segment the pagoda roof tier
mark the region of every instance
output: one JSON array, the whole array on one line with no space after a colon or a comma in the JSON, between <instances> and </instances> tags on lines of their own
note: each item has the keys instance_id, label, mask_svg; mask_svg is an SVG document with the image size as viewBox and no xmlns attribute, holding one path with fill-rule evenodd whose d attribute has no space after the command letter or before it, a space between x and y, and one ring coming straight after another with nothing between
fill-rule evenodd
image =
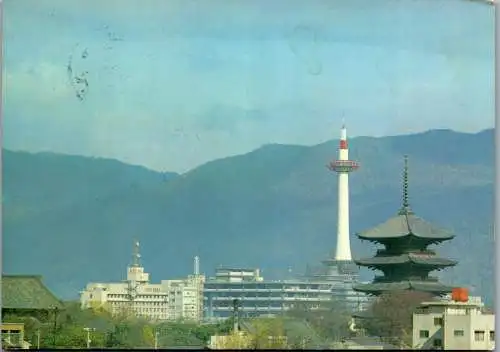
<instances>
[{"instance_id":1,"label":"pagoda roof tier","mask_svg":"<svg viewBox=\"0 0 500 352\"><path fill-rule=\"evenodd\" d=\"M428 281L412 281L407 281L392 282L382 283L375 283L359 284L354 286L353 289L355 291L362 292L374 295L379 295L385 292L392 291L408 290L412 290L431 293L440 295L442 294L446 294L452 291L452 287L442 284L438 282Z\"/></svg>"},{"instance_id":2,"label":"pagoda roof tier","mask_svg":"<svg viewBox=\"0 0 500 352\"><path fill-rule=\"evenodd\" d=\"M384 241L398 239L410 236L416 237L424 240L428 240L429 244L433 242L439 242L452 239L455 236L449 231L439 228L410 212L406 213L402 212L383 223L371 229L366 230L357 234L360 239L367 240L374 242L382 242Z\"/></svg>"},{"instance_id":3,"label":"pagoda roof tier","mask_svg":"<svg viewBox=\"0 0 500 352\"><path fill-rule=\"evenodd\" d=\"M405 254L390 256L377 256L370 258L366 258L355 260L356 264L360 266L364 266L368 267L371 266L376 267L381 266L407 264L411 263L419 265L428 266L444 267L455 266L458 262L453 260L438 257L434 255L428 254L406 253Z\"/></svg>"},{"instance_id":4,"label":"pagoda roof tier","mask_svg":"<svg viewBox=\"0 0 500 352\"><path fill-rule=\"evenodd\" d=\"M402 205L396 216L390 218L383 223L373 228L369 229L357 234L357 236L361 239L382 243L399 239L407 238L408 240L417 238L420 245L436 243L443 241L452 239L454 235L448 231L437 227L417 216L410 208L408 192L409 185L408 180L408 157L405 156L404 161L403 180Z\"/></svg>"}]
</instances>

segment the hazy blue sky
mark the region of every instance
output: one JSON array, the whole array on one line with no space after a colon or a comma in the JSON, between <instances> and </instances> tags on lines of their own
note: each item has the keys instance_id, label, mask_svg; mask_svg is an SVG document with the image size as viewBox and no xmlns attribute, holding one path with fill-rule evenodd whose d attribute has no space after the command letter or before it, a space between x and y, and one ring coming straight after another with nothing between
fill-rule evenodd
<instances>
[{"instance_id":1,"label":"hazy blue sky","mask_svg":"<svg viewBox=\"0 0 500 352\"><path fill-rule=\"evenodd\" d=\"M267 143L315 144L337 137L341 119L344 115L351 135L374 135L399 134L436 128L475 131L494 126L494 15L492 6L464 0L256 0L250 1L220 0L4 0L4 146L16 150L49 151L110 157L160 170L183 171L212 159L247 152ZM67 67L71 57L72 76L87 71L88 89L82 102L78 99Z\"/></svg>"}]
</instances>

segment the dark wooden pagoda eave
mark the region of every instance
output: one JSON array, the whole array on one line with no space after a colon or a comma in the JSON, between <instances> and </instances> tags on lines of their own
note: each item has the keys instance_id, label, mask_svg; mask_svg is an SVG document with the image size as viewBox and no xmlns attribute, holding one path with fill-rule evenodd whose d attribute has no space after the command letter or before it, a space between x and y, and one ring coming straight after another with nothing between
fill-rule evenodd
<instances>
[{"instance_id":1,"label":"dark wooden pagoda eave","mask_svg":"<svg viewBox=\"0 0 500 352\"><path fill-rule=\"evenodd\" d=\"M366 236L361 233L356 233L356 235L360 240L364 241L368 241L374 243L379 243L383 244L384 243L391 242L408 239L416 239L420 241L425 242L429 245L439 243L446 241L452 240L455 236L454 234L450 234L446 236L438 237L429 237L416 235L412 233L403 234L397 235L397 234L389 236L377 237L370 236Z\"/></svg>"},{"instance_id":2,"label":"dark wooden pagoda eave","mask_svg":"<svg viewBox=\"0 0 500 352\"><path fill-rule=\"evenodd\" d=\"M354 263L358 266L366 267L371 268L385 267L399 265L409 265L411 264L419 266L426 266L440 268L452 267L458 264L458 262L453 260L446 260L446 262L438 263L425 263L425 261L421 262L417 262L413 260L409 260L398 262L375 262L371 261L372 257L363 259L354 260Z\"/></svg>"},{"instance_id":3,"label":"dark wooden pagoda eave","mask_svg":"<svg viewBox=\"0 0 500 352\"><path fill-rule=\"evenodd\" d=\"M428 292L434 294L440 295L450 293L452 288L447 286L440 283L431 286L426 288L420 289L413 287L413 284L409 282L400 282L401 286L395 285L391 288L390 286L385 283L372 283L360 284L353 286L353 290L357 292L361 292L370 295L377 296L389 291L398 290L411 290L424 292Z\"/></svg>"}]
</instances>

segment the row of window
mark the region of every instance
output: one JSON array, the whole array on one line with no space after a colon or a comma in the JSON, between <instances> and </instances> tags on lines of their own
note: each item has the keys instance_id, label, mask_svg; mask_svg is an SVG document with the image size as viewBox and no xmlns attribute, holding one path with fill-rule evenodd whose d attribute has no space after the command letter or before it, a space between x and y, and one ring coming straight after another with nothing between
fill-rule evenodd
<instances>
[{"instance_id":1,"label":"row of window","mask_svg":"<svg viewBox=\"0 0 500 352\"><path fill-rule=\"evenodd\" d=\"M475 330L474 333L474 340L477 341L485 341L486 332L483 330ZM429 335L429 330L420 330L419 334L421 339L425 338L429 338L430 334ZM463 337L465 333L464 334L464 330L454 330L453 335L454 333L454 337ZM494 340L495 342L495 332L493 331L489 331L489 341L493 342ZM434 318L437 319L439 318Z\"/></svg>"},{"instance_id":2,"label":"row of window","mask_svg":"<svg viewBox=\"0 0 500 352\"><path fill-rule=\"evenodd\" d=\"M486 335L484 330L478 330L474 331L474 340L477 341L485 341L485 337ZM491 342L495 341L495 332L493 331L489 331L489 341Z\"/></svg>"},{"instance_id":3,"label":"row of window","mask_svg":"<svg viewBox=\"0 0 500 352\"><path fill-rule=\"evenodd\" d=\"M166 295L141 295L139 294L135 297L138 299L147 299L160 300L164 300L166 297ZM127 294L108 294L107 297L112 299L115 298L125 298L129 295ZM90 295L90 298L92 298L92 295Z\"/></svg>"},{"instance_id":4,"label":"row of window","mask_svg":"<svg viewBox=\"0 0 500 352\"><path fill-rule=\"evenodd\" d=\"M167 306L168 304L168 302L139 302L135 301L137 305L137 303L141 303L145 304L149 306ZM128 304L128 302L118 301L110 301L109 303L112 305L124 305Z\"/></svg>"}]
</instances>

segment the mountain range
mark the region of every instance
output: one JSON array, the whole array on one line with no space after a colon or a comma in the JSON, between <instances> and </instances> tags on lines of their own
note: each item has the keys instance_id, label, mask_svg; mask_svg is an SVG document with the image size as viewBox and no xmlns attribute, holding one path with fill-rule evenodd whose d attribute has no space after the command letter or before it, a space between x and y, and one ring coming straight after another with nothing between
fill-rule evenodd
<instances>
[{"instance_id":1,"label":"mountain range","mask_svg":"<svg viewBox=\"0 0 500 352\"><path fill-rule=\"evenodd\" d=\"M122 281L131 258L133 240L141 241L142 262L153 281L184 276L193 271L193 256L199 255L203 272L211 276L217 266L260 267L266 278L282 278L303 272L307 264L315 264L334 253L337 215L337 177L324 166L337 156L338 139L313 146L303 146L270 144L246 154L211 161L183 174L158 172L114 160L48 153L29 153L3 149L3 272L11 274L41 274L49 286L61 297L74 298L89 281ZM359 242L354 233L379 224L398 211L401 201L403 154L409 157L409 194L412 209L424 219L454 232L457 237L437 248L439 254L460 261L456 267L444 270L440 275L445 282L468 288L492 303L494 270L493 204L494 180L494 130L490 129L477 133L461 133L449 130L433 130L418 134L382 137L357 137L350 140L350 159L360 161L361 168L350 176L352 251L354 257L370 256L376 251L372 244ZM362 279L371 279L372 272L362 271Z\"/></svg>"}]
</instances>

